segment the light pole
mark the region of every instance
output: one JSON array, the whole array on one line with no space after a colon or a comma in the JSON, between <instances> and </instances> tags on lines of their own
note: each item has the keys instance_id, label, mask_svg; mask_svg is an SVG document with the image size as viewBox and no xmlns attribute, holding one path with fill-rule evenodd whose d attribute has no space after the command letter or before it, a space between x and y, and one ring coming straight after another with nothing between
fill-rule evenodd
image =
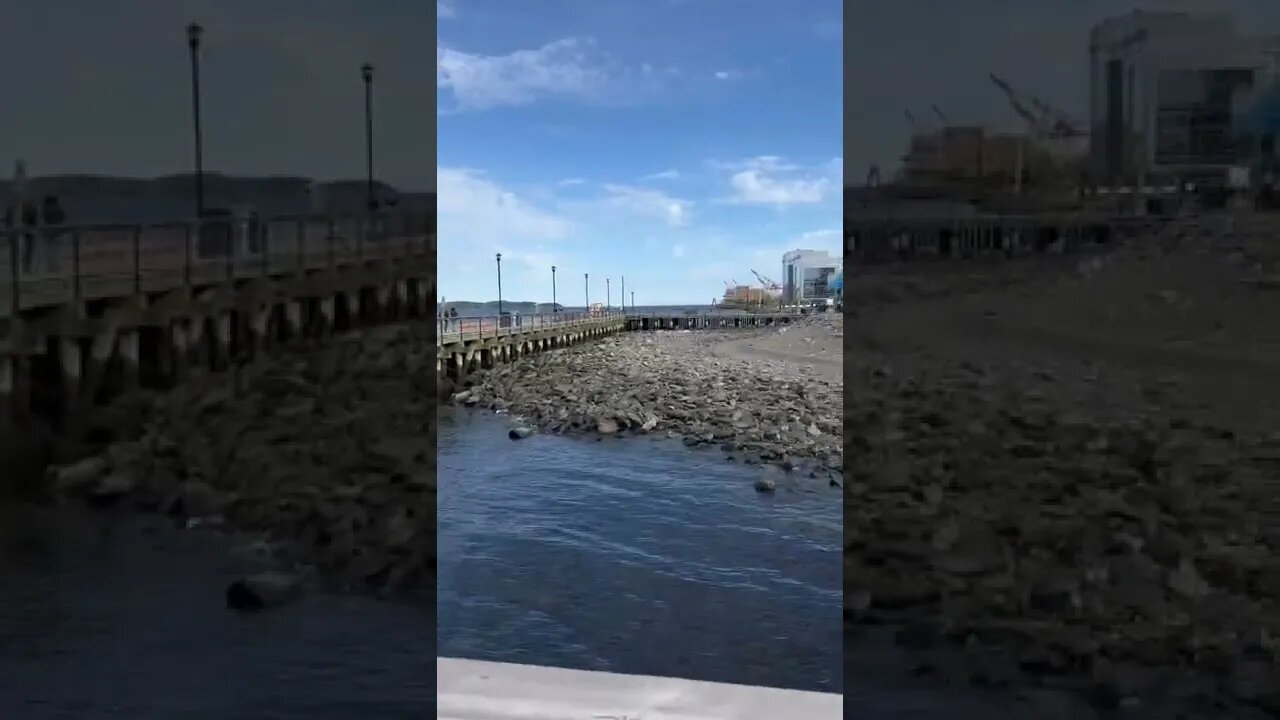
<instances>
[{"instance_id":1,"label":"light pole","mask_svg":"<svg viewBox=\"0 0 1280 720\"><path fill-rule=\"evenodd\" d=\"M587 312L590 312L589 291L589 273L584 273L584 305Z\"/></svg>"},{"instance_id":2,"label":"light pole","mask_svg":"<svg viewBox=\"0 0 1280 720\"><path fill-rule=\"evenodd\" d=\"M496 253L497 271L498 303L499 322L501 322L502 310L502 300L501 277L501 252Z\"/></svg>"},{"instance_id":3,"label":"light pole","mask_svg":"<svg viewBox=\"0 0 1280 720\"><path fill-rule=\"evenodd\" d=\"M626 301L625 280L625 276L621 276L620 302L622 310L625 315L626 309Z\"/></svg>"},{"instance_id":4,"label":"light pole","mask_svg":"<svg viewBox=\"0 0 1280 720\"><path fill-rule=\"evenodd\" d=\"M634 302L634 290L631 294L631 303L632 311L634 312L635 303Z\"/></svg>"},{"instance_id":5,"label":"light pole","mask_svg":"<svg viewBox=\"0 0 1280 720\"><path fill-rule=\"evenodd\" d=\"M552 275L553 293L553 314L558 313L558 306L556 300L556 266L552 265L551 268Z\"/></svg>"},{"instance_id":6,"label":"light pole","mask_svg":"<svg viewBox=\"0 0 1280 720\"><path fill-rule=\"evenodd\" d=\"M610 310L611 300L610 279L606 277L606 312Z\"/></svg>"},{"instance_id":7,"label":"light pole","mask_svg":"<svg viewBox=\"0 0 1280 720\"><path fill-rule=\"evenodd\" d=\"M202 218L204 213L202 142L200 99L199 49L203 29L200 24L193 22L188 25L186 29L190 60L195 162L195 185L197 218Z\"/></svg>"},{"instance_id":8,"label":"light pole","mask_svg":"<svg viewBox=\"0 0 1280 720\"><path fill-rule=\"evenodd\" d=\"M374 195L373 162L373 135L372 112L372 85L374 68L370 63L364 63L361 67L361 73L365 88L365 132L366 154L366 183L367 207L370 213L376 210L376 203Z\"/></svg>"}]
</instances>

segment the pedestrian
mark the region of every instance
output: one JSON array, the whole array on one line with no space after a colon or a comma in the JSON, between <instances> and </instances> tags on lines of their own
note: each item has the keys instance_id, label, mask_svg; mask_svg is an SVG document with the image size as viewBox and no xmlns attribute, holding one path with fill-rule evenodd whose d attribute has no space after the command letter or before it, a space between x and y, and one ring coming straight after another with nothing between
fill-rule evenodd
<instances>
[{"instance_id":1,"label":"pedestrian","mask_svg":"<svg viewBox=\"0 0 1280 720\"><path fill-rule=\"evenodd\" d=\"M21 207L20 230L22 242L22 264L24 272L30 272L34 255L36 240L35 234L39 221L39 214L37 206L30 202L24 202Z\"/></svg>"}]
</instances>

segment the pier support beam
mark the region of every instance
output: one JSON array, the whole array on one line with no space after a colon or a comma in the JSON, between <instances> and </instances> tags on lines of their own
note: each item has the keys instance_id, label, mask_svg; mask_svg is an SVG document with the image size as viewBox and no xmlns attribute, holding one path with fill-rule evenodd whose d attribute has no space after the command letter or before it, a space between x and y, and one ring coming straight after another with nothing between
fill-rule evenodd
<instances>
[{"instance_id":1,"label":"pier support beam","mask_svg":"<svg viewBox=\"0 0 1280 720\"><path fill-rule=\"evenodd\" d=\"M62 410L66 418L74 420L83 406L82 393L85 389L83 381L84 360L80 343L78 338L60 338L59 343L59 361L62 389Z\"/></svg>"},{"instance_id":2,"label":"pier support beam","mask_svg":"<svg viewBox=\"0 0 1280 720\"><path fill-rule=\"evenodd\" d=\"M120 332L117 342L118 354L120 360L121 378L121 387L125 392L134 390L138 387L140 374L140 333L138 329L132 328Z\"/></svg>"},{"instance_id":3,"label":"pier support beam","mask_svg":"<svg viewBox=\"0 0 1280 720\"><path fill-rule=\"evenodd\" d=\"M302 306L301 302L295 301L290 301L285 304L284 312L285 330L287 336L291 341L299 338L302 331Z\"/></svg>"},{"instance_id":4,"label":"pier support beam","mask_svg":"<svg viewBox=\"0 0 1280 720\"><path fill-rule=\"evenodd\" d=\"M15 356L0 356L0 431L8 432L16 423L15 391L17 370L17 360Z\"/></svg>"}]
</instances>

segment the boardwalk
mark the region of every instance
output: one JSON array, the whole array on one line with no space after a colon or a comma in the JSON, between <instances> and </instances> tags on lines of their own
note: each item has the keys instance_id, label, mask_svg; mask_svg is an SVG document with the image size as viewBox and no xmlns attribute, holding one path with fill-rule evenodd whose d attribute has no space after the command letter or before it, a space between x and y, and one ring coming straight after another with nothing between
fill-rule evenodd
<instances>
[{"instance_id":1,"label":"boardwalk","mask_svg":"<svg viewBox=\"0 0 1280 720\"><path fill-rule=\"evenodd\" d=\"M61 406L60 417L72 417L116 388L127 389L145 377L162 384L178 381L189 367L200 365L217 370L268 351L270 346L381 321L431 317L434 282L435 235L432 214L421 212L338 217L298 216L260 220L228 219L136 225L72 226L0 233L0 425L36 409Z\"/></svg>"},{"instance_id":2,"label":"boardwalk","mask_svg":"<svg viewBox=\"0 0 1280 720\"><path fill-rule=\"evenodd\" d=\"M439 346L489 340L522 335L541 333L552 329L583 328L603 325L608 321L623 317L620 312L606 313L560 313L499 317L463 317L440 320L437 336Z\"/></svg>"},{"instance_id":3,"label":"boardwalk","mask_svg":"<svg viewBox=\"0 0 1280 720\"><path fill-rule=\"evenodd\" d=\"M299 216L272 218L258 223L224 220L127 225L72 226L32 231L7 231L0 234L0 319L40 308L268 277L276 278L379 261L434 256L434 227L429 213L402 213L393 215L333 217Z\"/></svg>"}]
</instances>

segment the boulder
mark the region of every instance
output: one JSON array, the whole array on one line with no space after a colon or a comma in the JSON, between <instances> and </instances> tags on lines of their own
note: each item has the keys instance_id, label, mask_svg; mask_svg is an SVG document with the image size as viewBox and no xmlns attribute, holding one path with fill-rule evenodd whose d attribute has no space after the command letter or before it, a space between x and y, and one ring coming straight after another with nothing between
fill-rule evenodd
<instances>
[{"instance_id":1,"label":"boulder","mask_svg":"<svg viewBox=\"0 0 1280 720\"><path fill-rule=\"evenodd\" d=\"M70 492L84 489L97 480L108 470L108 463L105 457L99 456L94 456L54 470L54 478L56 489L62 492Z\"/></svg>"},{"instance_id":2,"label":"boulder","mask_svg":"<svg viewBox=\"0 0 1280 720\"><path fill-rule=\"evenodd\" d=\"M756 480L754 486L756 491L762 493L770 493L776 491L776 483L774 480L767 478L761 478Z\"/></svg>"},{"instance_id":3,"label":"boulder","mask_svg":"<svg viewBox=\"0 0 1280 720\"><path fill-rule=\"evenodd\" d=\"M298 575L274 571L269 571L251 575L234 581L226 589L226 601L229 608L237 610L259 610L279 606L293 601L301 597L303 586L302 578Z\"/></svg>"},{"instance_id":4,"label":"boulder","mask_svg":"<svg viewBox=\"0 0 1280 720\"><path fill-rule=\"evenodd\" d=\"M534 430L528 427L522 426L518 426L510 430L508 434L509 438L513 440L517 440L526 438L534 434Z\"/></svg>"}]
</instances>

